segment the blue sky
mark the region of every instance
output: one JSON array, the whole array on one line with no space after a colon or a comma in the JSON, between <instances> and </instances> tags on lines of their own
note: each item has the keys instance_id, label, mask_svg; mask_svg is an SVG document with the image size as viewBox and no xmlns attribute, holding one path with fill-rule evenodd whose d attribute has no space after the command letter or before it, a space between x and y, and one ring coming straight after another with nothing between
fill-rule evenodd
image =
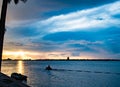
<instances>
[{"instance_id":1,"label":"blue sky","mask_svg":"<svg viewBox=\"0 0 120 87\"><path fill-rule=\"evenodd\" d=\"M6 25L7 31L5 37L4 49L4 53L5 57L12 57L13 53L18 52L21 54L17 54L16 58L21 56L22 55L27 58L40 59L38 58L44 59L44 58L48 59L52 58L63 59L69 56L74 59L91 59L91 58L95 59L97 58L102 59L106 58L106 59L110 58L115 59L119 59L120 57L120 44L119 46L120 40L120 0L107 0L103 1L99 0L43 0L45 1L39 0L28 0L25 4L21 2L17 5L12 4L14 3L9 4L8 9L7 20Z\"/></svg>"}]
</instances>

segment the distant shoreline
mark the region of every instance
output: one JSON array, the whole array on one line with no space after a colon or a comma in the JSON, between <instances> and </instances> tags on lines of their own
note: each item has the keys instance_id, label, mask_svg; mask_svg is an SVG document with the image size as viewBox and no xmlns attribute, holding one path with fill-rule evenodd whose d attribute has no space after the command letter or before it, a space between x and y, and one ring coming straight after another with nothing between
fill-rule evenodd
<instances>
[{"instance_id":1,"label":"distant shoreline","mask_svg":"<svg viewBox=\"0 0 120 87\"><path fill-rule=\"evenodd\" d=\"M15 59L16 60L10 59L3 59L3 61L120 61L120 59L68 59L70 60L64 59L39 59L33 60L29 59L27 60Z\"/></svg>"}]
</instances>

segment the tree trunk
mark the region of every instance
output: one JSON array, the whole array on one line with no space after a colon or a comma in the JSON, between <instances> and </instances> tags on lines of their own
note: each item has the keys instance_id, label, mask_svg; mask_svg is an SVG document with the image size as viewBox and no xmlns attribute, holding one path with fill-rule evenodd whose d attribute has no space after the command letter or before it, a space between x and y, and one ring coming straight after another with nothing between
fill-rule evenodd
<instances>
[{"instance_id":1,"label":"tree trunk","mask_svg":"<svg viewBox=\"0 0 120 87\"><path fill-rule=\"evenodd\" d=\"M8 0L3 0L2 9L1 8L1 13L0 26L0 73L1 71L2 58L3 46L4 37L5 29L6 13L7 11L7 6Z\"/></svg>"}]
</instances>

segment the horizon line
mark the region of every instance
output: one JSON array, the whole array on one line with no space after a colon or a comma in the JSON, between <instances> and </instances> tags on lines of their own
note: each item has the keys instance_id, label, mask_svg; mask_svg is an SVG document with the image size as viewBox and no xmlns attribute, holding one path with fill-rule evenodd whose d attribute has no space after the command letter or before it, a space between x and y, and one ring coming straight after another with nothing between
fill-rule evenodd
<instances>
[{"instance_id":1,"label":"horizon line","mask_svg":"<svg viewBox=\"0 0 120 87\"><path fill-rule=\"evenodd\" d=\"M120 61L120 59L68 59L70 60L66 59L3 59L3 61Z\"/></svg>"}]
</instances>

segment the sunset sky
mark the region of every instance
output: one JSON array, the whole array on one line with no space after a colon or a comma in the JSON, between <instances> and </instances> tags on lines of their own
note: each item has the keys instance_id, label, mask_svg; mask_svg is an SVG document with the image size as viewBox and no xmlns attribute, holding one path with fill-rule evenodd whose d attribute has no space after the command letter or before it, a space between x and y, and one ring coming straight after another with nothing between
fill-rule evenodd
<instances>
[{"instance_id":1,"label":"sunset sky","mask_svg":"<svg viewBox=\"0 0 120 87\"><path fill-rule=\"evenodd\" d=\"M20 1L18 5L14 5L12 1L12 3L8 5L8 9L6 27L7 30L5 35L4 48L3 58L24 59L66 59L68 55L71 59L91 59L91 58L95 59L99 58L100 59L106 59L110 58L115 59L120 59L120 5L120 0L28 0L25 4L21 2ZM2 1L3 0L0 0L0 6L1 8Z\"/></svg>"}]
</instances>

